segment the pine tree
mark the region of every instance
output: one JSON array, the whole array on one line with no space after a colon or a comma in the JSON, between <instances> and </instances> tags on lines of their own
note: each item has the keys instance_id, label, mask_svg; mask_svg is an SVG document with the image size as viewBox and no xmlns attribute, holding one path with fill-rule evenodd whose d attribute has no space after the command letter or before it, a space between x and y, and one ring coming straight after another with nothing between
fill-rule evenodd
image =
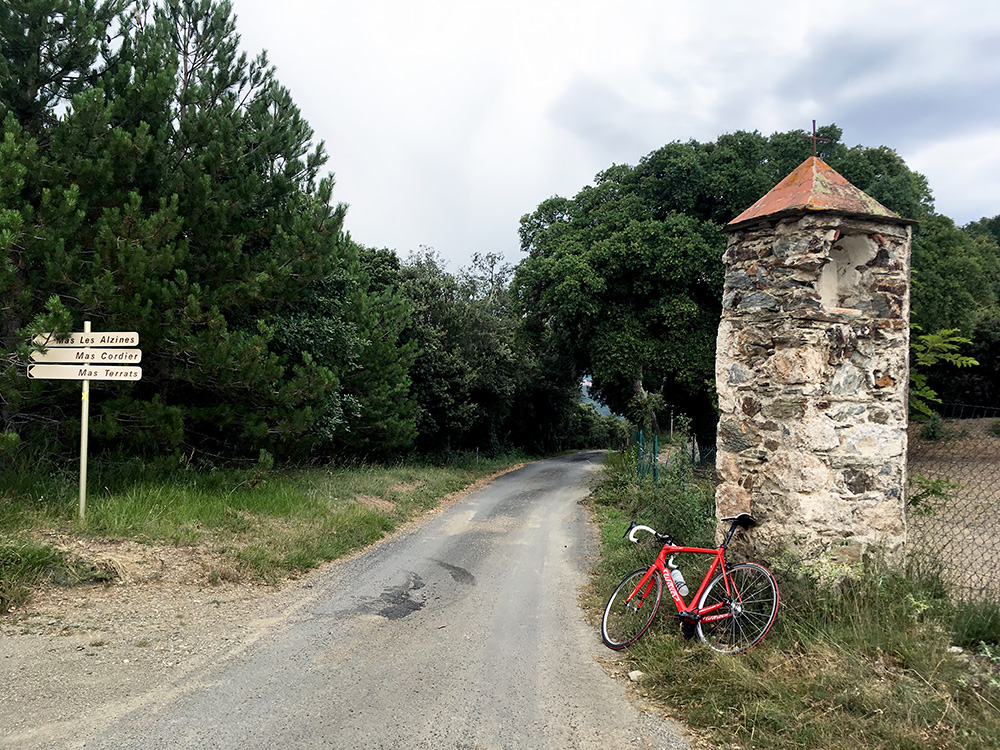
<instances>
[{"instance_id":1,"label":"pine tree","mask_svg":"<svg viewBox=\"0 0 1000 750\"><path fill-rule=\"evenodd\" d=\"M409 324L412 309L397 285L400 264L397 256L389 250L376 250L360 247L362 280L349 299L349 319L355 321L360 346L344 375L343 386L345 397L352 401L339 440L342 449L355 455L382 459L413 446L416 435L416 400L410 374L417 352L415 342L404 340L404 332Z\"/></svg>"},{"instance_id":2,"label":"pine tree","mask_svg":"<svg viewBox=\"0 0 1000 750\"><path fill-rule=\"evenodd\" d=\"M4 116L0 168L5 176L0 192L0 277L2 350L23 354L30 331L59 323L75 329L88 319L96 330L137 330L143 352L143 379L137 384L103 384L91 431L105 442L154 451L191 445L229 455L256 455L260 448L297 444L317 424L336 424L342 409L337 391L347 352L317 354L275 336L292 310L317 291L314 284L357 265L342 227L346 207L332 202L333 178L321 174L327 155L262 53L252 60L241 51L229 3L209 0L168 0L158 7L110 0L104 3L37 0L0 11L0 47L5 51L0 106ZM22 365L9 355L3 362L0 432L32 433L31 425L59 426L69 441L79 392L69 384L24 380ZM41 51L36 61L25 49L13 54L22 37Z\"/></svg>"}]
</instances>

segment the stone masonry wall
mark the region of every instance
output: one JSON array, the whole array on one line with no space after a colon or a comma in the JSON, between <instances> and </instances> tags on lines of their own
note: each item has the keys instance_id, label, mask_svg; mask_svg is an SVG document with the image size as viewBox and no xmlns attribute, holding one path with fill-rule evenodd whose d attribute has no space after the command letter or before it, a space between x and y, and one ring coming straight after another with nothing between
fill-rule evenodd
<instances>
[{"instance_id":1,"label":"stone masonry wall","mask_svg":"<svg viewBox=\"0 0 1000 750\"><path fill-rule=\"evenodd\" d=\"M765 551L778 541L808 556L825 550L834 559L856 559L871 545L882 547L891 559L900 556L905 539L906 436L909 334L909 225L814 213L732 231L724 258L727 271L717 349L716 373L719 398L717 514L719 518L750 511L760 523L750 534L751 545Z\"/></svg>"}]
</instances>

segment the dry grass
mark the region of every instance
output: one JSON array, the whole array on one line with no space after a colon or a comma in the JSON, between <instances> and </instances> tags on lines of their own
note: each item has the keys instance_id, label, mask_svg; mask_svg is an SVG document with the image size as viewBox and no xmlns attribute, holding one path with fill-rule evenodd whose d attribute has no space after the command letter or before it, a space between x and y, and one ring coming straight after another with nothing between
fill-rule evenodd
<instances>
[{"instance_id":1,"label":"dry grass","mask_svg":"<svg viewBox=\"0 0 1000 750\"><path fill-rule=\"evenodd\" d=\"M396 503L390 500L369 495L362 495L355 498L355 501L365 507L377 510L387 514L393 514L396 510Z\"/></svg>"}]
</instances>

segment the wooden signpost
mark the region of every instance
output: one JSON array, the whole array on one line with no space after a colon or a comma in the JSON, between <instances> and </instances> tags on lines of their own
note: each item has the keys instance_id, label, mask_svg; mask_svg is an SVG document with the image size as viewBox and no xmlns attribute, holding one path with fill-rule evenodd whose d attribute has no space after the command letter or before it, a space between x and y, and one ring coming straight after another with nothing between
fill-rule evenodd
<instances>
[{"instance_id":1,"label":"wooden signpost","mask_svg":"<svg viewBox=\"0 0 1000 750\"><path fill-rule=\"evenodd\" d=\"M36 364L28 366L28 377L35 379L84 380L141 380L141 367L109 367L93 365L53 364Z\"/></svg>"},{"instance_id":2,"label":"wooden signpost","mask_svg":"<svg viewBox=\"0 0 1000 750\"><path fill-rule=\"evenodd\" d=\"M86 498L89 404L89 384L91 380L120 381L138 381L142 375L141 367L133 366L141 361L142 351L133 347L138 345L139 338L137 332L91 332L91 321L84 321L84 331L71 333L67 338L57 339L51 335L37 335L32 342L44 349L32 351L26 377L34 379L83 380L79 498L79 516L81 521L85 520Z\"/></svg>"},{"instance_id":3,"label":"wooden signpost","mask_svg":"<svg viewBox=\"0 0 1000 750\"><path fill-rule=\"evenodd\" d=\"M44 352L38 351L33 351L30 356L31 362L66 362L112 364L135 364L141 361L141 350L137 349L105 348L85 348L53 347Z\"/></svg>"},{"instance_id":4,"label":"wooden signpost","mask_svg":"<svg viewBox=\"0 0 1000 750\"><path fill-rule=\"evenodd\" d=\"M45 347L93 347L134 346L138 345L138 332L89 332L89 325L85 322L85 332L76 332L68 334L65 338L57 338L51 334L41 334L35 337L32 343Z\"/></svg>"}]
</instances>

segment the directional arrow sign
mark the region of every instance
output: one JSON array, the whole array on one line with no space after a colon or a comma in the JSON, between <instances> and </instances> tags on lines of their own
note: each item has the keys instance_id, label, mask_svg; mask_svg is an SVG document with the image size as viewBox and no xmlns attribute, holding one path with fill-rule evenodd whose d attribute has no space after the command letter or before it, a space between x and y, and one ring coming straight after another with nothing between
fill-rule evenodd
<instances>
[{"instance_id":1,"label":"directional arrow sign","mask_svg":"<svg viewBox=\"0 0 1000 750\"><path fill-rule=\"evenodd\" d=\"M31 362L70 362L108 364L136 364L141 362L143 352L139 349L51 347L45 353L36 350L30 353Z\"/></svg>"},{"instance_id":2,"label":"directional arrow sign","mask_svg":"<svg viewBox=\"0 0 1000 750\"><path fill-rule=\"evenodd\" d=\"M138 332L73 332L64 339L56 339L50 334L40 334L34 337L33 343L39 345L47 347L72 347L91 346L98 347L121 346L137 346L139 342Z\"/></svg>"},{"instance_id":3,"label":"directional arrow sign","mask_svg":"<svg viewBox=\"0 0 1000 750\"><path fill-rule=\"evenodd\" d=\"M133 381L141 379L142 373L141 367L126 366L122 367L109 367L97 364L83 364L79 365L65 364L34 364L28 366L27 377L34 379L91 380L108 380Z\"/></svg>"}]
</instances>

